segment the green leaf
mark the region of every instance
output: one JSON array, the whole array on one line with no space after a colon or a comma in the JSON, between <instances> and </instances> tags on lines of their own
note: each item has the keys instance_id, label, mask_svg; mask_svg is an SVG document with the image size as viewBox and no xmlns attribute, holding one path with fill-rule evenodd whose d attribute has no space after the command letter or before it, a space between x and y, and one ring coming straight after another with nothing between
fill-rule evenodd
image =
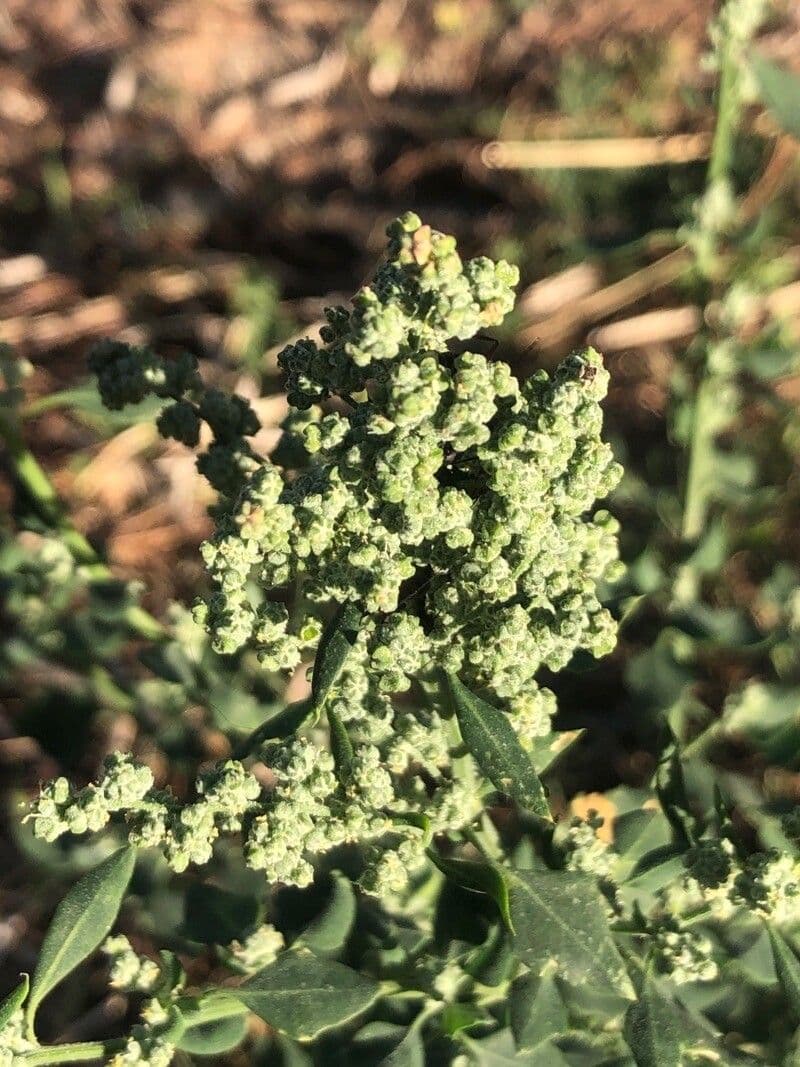
<instances>
[{"instance_id":1,"label":"green leaf","mask_svg":"<svg viewBox=\"0 0 800 1067\"><path fill-rule=\"evenodd\" d=\"M624 1033L638 1067L683 1067L685 1054L690 1050L699 1053L707 1050L709 1062L718 1062L715 1034L662 988L651 975L647 974L643 979L638 1001L630 1006L626 1014Z\"/></svg>"},{"instance_id":2,"label":"green leaf","mask_svg":"<svg viewBox=\"0 0 800 1067\"><path fill-rule=\"evenodd\" d=\"M537 1067L545 1067L544 1061L533 1061L528 1052L518 1052L515 1048L510 1030L502 1030L481 1041L477 1041L459 1033L459 1040L469 1054L470 1062L478 1067L530 1067L535 1062ZM568 1064L565 1059L554 1056L547 1059L547 1067L560 1067Z\"/></svg>"},{"instance_id":3,"label":"green leaf","mask_svg":"<svg viewBox=\"0 0 800 1067\"><path fill-rule=\"evenodd\" d=\"M352 776L355 757L353 745L346 728L330 706L327 710L331 752L333 756L336 776L340 782L345 783L349 781Z\"/></svg>"},{"instance_id":4,"label":"green leaf","mask_svg":"<svg viewBox=\"0 0 800 1067\"><path fill-rule=\"evenodd\" d=\"M109 932L117 916L134 868L136 850L129 845L117 851L79 880L59 904L44 940L34 974L26 1015L28 1022L32 1023L41 1000L99 946Z\"/></svg>"},{"instance_id":5,"label":"green leaf","mask_svg":"<svg viewBox=\"0 0 800 1067\"><path fill-rule=\"evenodd\" d=\"M272 714L254 730L242 741L238 744L234 752L234 757L241 760L265 741L278 738L282 739L295 733L314 710L313 703L309 697L280 708Z\"/></svg>"},{"instance_id":6,"label":"green leaf","mask_svg":"<svg viewBox=\"0 0 800 1067\"><path fill-rule=\"evenodd\" d=\"M0 1033L12 1017L22 1006L28 994L30 983L28 974L23 974L21 980L15 988L0 1004Z\"/></svg>"},{"instance_id":7,"label":"green leaf","mask_svg":"<svg viewBox=\"0 0 800 1067\"><path fill-rule=\"evenodd\" d=\"M789 1006L792 1017L796 1023L800 1022L800 962L789 944L779 931L772 924L767 924L767 930L772 950L775 967L779 980Z\"/></svg>"},{"instance_id":8,"label":"green leaf","mask_svg":"<svg viewBox=\"0 0 800 1067\"><path fill-rule=\"evenodd\" d=\"M463 966L464 971L469 974L483 985L490 987L497 986L506 981L517 968L517 961L512 950L508 933L504 926L497 924L491 928L485 941L470 952L464 961Z\"/></svg>"},{"instance_id":9,"label":"green leaf","mask_svg":"<svg viewBox=\"0 0 800 1067\"><path fill-rule=\"evenodd\" d=\"M263 911L259 902L254 896L233 893L213 885L193 882L188 886L184 900L184 920L181 931L184 936L199 943L226 945L236 939L243 939L259 922Z\"/></svg>"},{"instance_id":10,"label":"green leaf","mask_svg":"<svg viewBox=\"0 0 800 1067\"><path fill-rule=\"evenodd\" d=\"M590 983L602 988L610 987L623 997L631 999L634 994L624 963L615 945L607 920L607 906L592 877L577 872L537 870L508 871L504 873L508 887L510 911L515 933L514 942L516 951L525 964L538 972L550 960L556 961L559 975L574 984Z\"/></svg>"},{"instance_id":11,"label":"green leaf","mask_svg":"<svg viewBox=\"0 0 800 1067\"><path fill-rule=\"evenodd\" d=\"M311 684L312 700L316 709L320 708L338 677L358 635L363 615L360 609L351 602L341 606L326 628L321 638L315 658Z\"/></svg>"},{"instance_id":12,"label":"green leaf","mask_svg":"<svg viewBox=\"0 0 800 1067\"><path fill-rule=\"evenodd\" d=\"M508 929L513 932L512 917L509 905L509 893L507 881L501 869L490 864L444 856L430 848L428 854L431 860L450 881L465 889L489 895L495 902Z\"/></svg>"},{"instance_id":13,"label":"green leaf","mask_svg":"<svg viewBox=\"0 0 800 1067\"><path fill-rule=\"evenodd\" d=\"M272 1026L298 1040L311 1040L323 1031L346 1023L364 1012L378 997L380 988L377 982L335 961L316 958L309 950L287 951L274 963L231 992L249 1008Z\"/></svg>"},{"instance_id":14,"label":"green leaf","mask_svg":"<svg viewBox=\"0 0 800 1067\"><path fill-rule=\"evenodd\" d=\"M800 78L776 65L757 53L753 53L750 58L750 65L762 100L783 130L800 140Z\"/></svg>"},{"instance_id":15,"label":"green leaf","mask_svg":"<svg viewBox=\"0 0 800 1067\"><path fill-rule=\"evenodd\" d=\"M530 750L530 758L538 775L542 776L553 770L556 765L586 734L586 730L582 728L573 730L552 733L544 737L535 739Z\"/></svg>"},{"instance_id":16,"label":"green leaf","mask_svg":"<svg viewBox=\"0 0 800 1067\"><path fill-rule=\"evenodd\" d=\"M517 1047L521 1049L531 1049L569 1028L569 1019L566 1007L555 977L555 967L549 967L539 976L529 973L515 980L511 987L509 998L509 1019Z\"/></svg>"},{"instance_id":17,"label":"green leaf","mask_svg":"<svg viewBox=\"0 0 800 1067\"><path fill-rule=\"evenodd\" d=\"M244 1039L247 1033L247 1017L243 1014L200 1024L196 1026L188 1026L176 1044L177 1048L192 1055L208 1056L221 1054L238 1046Z\"/></svg>"},{"instance_id":18,"label":"green leaf","mask_svg":"<svg viewBox=\"0 0 800 1067\"><path fill-rule=\"evenodd\" d=\"M484 1012L473 1005L465 1003L451 1002L445 1006L440 1018L440 1025L443 1032L451 1036L468 1029L477 1023L486 1021L487 1017Z\"/></svg>"},{"instance_id":19,"label":"green leaf","mask_svg":"<svg viewBox=\"0 0 800 1067\"><path fill-rule=\"evenodd\" d=\"M377 1067L425 1067L425 1049L421 1038L417 1030L412 1027L395 1047L378 1063Z\"/></svg>"},{"instance_id":20,"label":"green leaf","mask_svg":"<svg viewBox=\"0 0 800 1067\"><path fill-rule=\"evenodd\" d=\"M333 892L323 911L307 925L298 943L304 945L320 956L332 956L342 951L353 926L356 913L356 898L352 883L342 874L333 872Z\"/></svg>"},{"instance_id":21,"label":"green leaf","mask_svg":"<svg viewBox=\"0 0 800 1067\"><path fill-rule=\"evenodd\" d=\"M462 737L484 775L502 792L509 795L522 807L547 820L551 817L544 788L535 771L529 756L522 747L507 716L501 711L478 697L463 685L456 675L448 672L447 677Z\"/></svg>"}]
</instances>

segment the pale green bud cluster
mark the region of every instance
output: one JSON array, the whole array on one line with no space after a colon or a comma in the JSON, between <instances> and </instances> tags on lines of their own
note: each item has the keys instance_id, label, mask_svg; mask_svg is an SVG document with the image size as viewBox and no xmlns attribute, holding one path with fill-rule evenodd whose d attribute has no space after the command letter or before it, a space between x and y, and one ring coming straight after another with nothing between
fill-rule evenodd
<instances>
[{"instance_id":1,"label":"pale green bud cluster","mask_svg":"<svg viewBox=\"0 0 800 1067\"><path fill-rule=\"evenodd\" d=\"M756 852L740 860L731 841L724 838L718 840L701 840L684 857L688 875L665 893L665 903L674 914L688 914L705 904L714 920L726 921L739 909L745 909L751 914L779 925L791 927L800 923L800 859L787 852Z\"/></svg>"},{"instance_id":2,"label":"pale green bud cluster","mask_svg":"<svg viewBox=\"0 0 800 1067\"><path fill-rule=\"evenodd\" d=\"M332 603L355 602L374 620L364 652L377 691L389 694L407 689L411 679L437 666L461 673L466 683L492 691L519 716L524 737L546 734L553 701L540 695L534 678L540 667L562 668L578 648L601 656L614 645L614 624L595 594L598 581L617 575L616 522L605 512L587 516L595 501L613 489L621 471L601 438L601 407L609 376L592 350L566 360L552 378L542 372L520 385L507 365L475 352L452 355L447 344L501 319L512 306L516 269L481 259L462 264L451 238L435 233L410 214L389 227L389 258L352 306L331 310L321 346L306 340L287 347L280 359L289 377L290 402L305 412L291 415L286 428L307 458L294 477L264 459L202 552L217 591L196 615L210 629L216 650L228 654L248 644L270 670L293 669L316 644ZM279 591L293 582L310 610L295 621L279 599ZM320 403L338 398L341 408L326 413Z\"/></svg>"},{"instance_id":3,"label":"pale green bud cluster","mask_svg":"<svg viewBox=\"0 0 800 1067\"><path fill-rule=\"evenodd\" d=\"M135 765L128 756L115 752L105 760L105 773L99 784L90 784L76 794L66 778L60 777L42 786L39 799L27 817L33 819L36 836L48 841L54 841L66 832L77 834L103 829L114 813L126 811L138 805L153 787L153 776L148 767Z\"/></svg>"},{"instance_id":4,"label":"pale green bud cluster","mask_svg":"<svg viewBox=\"0 0 800 1067\"><path fill-rule=\"evenodd\" d=\"M212 857L214 843L221 834L242 834L245 861L272 882L306 886L314 879L314 858L347 842L372 842L363 884L372 891L405 885L410 868L418 866L424 856L425 836L416 824L403 817L424 808L434 830L461 826L475 816L481 798L441 775L430 799L421 779L414 776L408 760L414 758L413 772L424 766L432 777L448 757L444 740L426 742L414 721L407 753L388 763L376 745L363 744L356 747L350 777L344 786L336 779L333 756L306 739L296 738L262 753L276 784L266 793L255 775L236 760L223 760L197 778L197 800L183 804L168 792L153 788L152 773L122 754L109 757L102 779L73 795L64 778L44 785L29 814L37 836L53 841L66 832L79 833L104 829L115 815L125 819L131 845L160 848L173 871L182 872L191 864L207 864ZM133 953L124 937L106 942L113 959L113 981L147 991L157 975ZM258 946L241 949L251 954Z\"/></svg>"},{"instance_id":5,"label":"pale green bud cluster","mask_svg":"<svg viewBox=\"0 0 800 1067\"><path fill-rule=\"evenodd\" d=\"M109 957L110 967L109 983L112 988L125 992L152 992L160 980L161 971L157 963L149 958L138 955L133 949L128 939L123 934L108 937L101 947L102 952Z\"/></svg>"},{"instance_id":6,"label":"pale green bud cluster","mask_svg":"<svg viewBox=\"0 0 800 1067\"><path fill-rule=\"evenodd\" d=\"M176 1050L174 1045L151 1032L149 1027L137 1025L134 1029L134 1034L128 1038L124 1049L116 1054L108 1061L109 1067L169 1067L174 1058Z\"/></svg>"},{"instance_id":7,"label":"pale green bud cluster","mask_svg":"<svg viewBox=\"0 0 800 1067\"><path fill-rule=\"evenodd\" d=\"M551 376L543 371L520 383L506 364L475 351L458 351L481 328L499 324L513 306L517 268L483 258L462 262L452 237L435 232L410 213L389 226L387 259L348 307L329 309L319 344L306 339L287 346L278 359L288 378L290 413L273 459L256 457L244 439L258 428L247 402L203 388L192 363L163 361L148 351L108 345L92 357L103 395L112 406L152 393L172 400L159 419L161 431L193 445L204 420L216 439L198 463L228 499L217 511L217 530L201 550L215 590L195 614L220 654L250 648L269 671L290 671L313 658L334 609L352 603L361 619L352 648L326 698L326 711L346 729L354 756L344 778L327 751L305 740L290 740L263 754L277 782L265 795L254 776L233 761L200 781L197 800L183 805L167 794L147 789L125 813L134 844L160 847L175 871L209 860L219 833L241 833L246 861L272 881L306 886L313 877L313 858L345 842L364 842L369 857L362 884L373 891L396 893L422 859L428 832L458 828L475 816L480 804L479 790L458 780L450 752L457 740L434 711L402 708L392 698L444 669L501 703L526 747L548 733L556 700L535 679L541 668L562 669L579 649L602 656L615 644L615 625L598 599L598 584L619 575L615 519L594 507L617 483L621 470L600 435L608 374L593 349L569 357ZM38 831L52 839L67 830L98 829L117 809L102 804L86 825L72 814L80 798L53 799L45 791L34 814Z\"/></svg>"},{"instance_id":8,"label":"pale green bud cluster","mask_svg":"<svg viewBox=\"0 0 800 1067\"><path fill-rule=\"evenodd\" d=\"M20 1009L12 1015L0 1030L0 1067L13 1067L20 1061L16 1058L26 1052L32 1051L37 1048L36 1044L27 1039L26 1034L24 1011Z\"/></svg>"},{"instance_id":9,"label":"pale green bud cluster","mask_svg":"<svg viewBox=\"0 0 800 1067\"><path fill-rule=\"evenodd\" d=\"M563 844L567 852L567 869L589 873L600 879L608 879L617 857L611 847L597 834L602 824L602 819L591 819L587 821L574 819L565 833Z\"/></svg>"},{"instance_id":10,"label":"pale green bud cluster","mask_svg":"<svg viewBox=\"0 0 800 1067\"><path fill-rule=\"evenodd\" d=\"M275 961L279 953L284 948L284 937L272 924L262 924L243 941L234 941L228 947L228 951L232 960L241 971L248 974L258 972Z\"/></svg>"},{"instance_id":11,"label":"pale green bud cluster","mask_svg":"<svg viewBox=\"0 0 800 1067\"><path fill-rule=\"evenodd\" d=\"M205 389L199 375L196 358L184 352L174 359L166 360L144 347L137 347L109 340L96 345L89 357L90 368L96 375L103 404L112 410L140 402L150 395L172 401L162 409L157 421L160 433L194 448L199 442L202 422L207 423L214 437L210 446L198 459L198 468L214 488L226 496L236 496L244 482L258 467L256 458L245 438L256 433L261 425L247 400L213 389Z\"/></svg>"},{"instance_id":12,"label":"pale green bud cluster","mask_svg":"<svg viewBox=\"0 0 800 1067\"><path fill-rule=\"evenodd\" d=\"M693 982L707 982L715 980L719 974L719 967L713 957L713 946L711 940L703 934L695 931L679 929L676 924L666 924L654 931L652 946L660 969L668 974L675 984L681 985Z\"/></svg>"}]
</instances>

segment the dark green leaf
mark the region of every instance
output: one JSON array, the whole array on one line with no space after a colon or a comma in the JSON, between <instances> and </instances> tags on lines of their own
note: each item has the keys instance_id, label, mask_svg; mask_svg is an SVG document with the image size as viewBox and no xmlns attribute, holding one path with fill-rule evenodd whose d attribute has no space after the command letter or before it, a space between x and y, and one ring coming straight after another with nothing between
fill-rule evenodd
<instances>
[{"instance_id":1,"label":"dark green leaf","mask_svg":"<svg viewBox=\"0 0 800 1067\"><path fill-rule=\"evenodd\" d=\"M235 758L242 759L265 741L277 738L283 738L294 734L311 714L314 709L310 697L292 703L278 710L262 723L246 738L237 746L234 754Z\"/></svg>"},{"instance_id":2,"label":"dark green leaf","mask_svg":"<svg viewBox=\"0 0 800 1067\"><path fill-rule=\"evenodd\" d=\"M356 913L356 899L352 883L342 874L333 872L333 891L329 900L320 914L307 925L299 941L318 955L325 956L335 955L343 949L352 928Z\"/></svg>"},{"instance_id":3,"label":"dark green leaf","mask_svg":"<svg viewBox=\"0 0 800 1067\"><path fill-rule=\"evenodd\" d=\"M184 920L181 931L185 937L201 943L226 945L235 939L241 940L259 923L262 912L261 905L255 897L230 892L208 884L193 882L188 885L184 901Z\"/></svg>"},{"instance_id":4,"label":"dark green leaf","mask_svg":"<svg viewBox=\"0 0 800 1067\"><path fill-rule=\"evenodd\" d=\"M355 756L352 742L346 728L336 713L329 706L327 713L329 728L331 750L334 761L336 776L340 782L345 783L349 781L352 775Z\"/></svg>"},{"instance_id":5,"label":"dark green leaf","mask_svg":"<svg viewBox=\"0 0 800 1067\"><path fill-rule=\"evenodd\" d=\"M517 962L512 950L509 937L505 927L498 924L490 929L488 938L467 956L463 965L464 970L483 985L490 987L499 985L508 979L511 973L517 969Z\"/></svg>"},{"instance_id":6,"label":"dark green leaf","mask_svg":"<svg viewBox=\"0 0 800 1067\"><path fill-rule=\"evenodd\" d=\"M26 1013L28 1020L32 1023L40 1002L55 986L96 949L108 934L117 916L134 868L135 850L128 846L119 850L81 878L66 895L58 907L45 937L35 971Z\"/></svg>"},{"instance_id":7,"label":"dark green leaf","mask_svg":"<svg viewBox=\"0 0 800 1067\"><path fill-rule=\"evenodd\" d=\"M761 98L783 130L800 140L800 78L776 65L755 52L750 58L750 66L755 77Z\"/></svg>"},{"instance_id":8,"label":"dark green leaf","mask_svg":"<svg viewBox=\"0 0 800 1067\"><path fill-rule=\"evenodd\" d=\"M242 1042L247 1032L247 1016L242 1014L187 1028L177 1042L176 1047L184 1052L202 1056L218 1055L234 1048Z\"/></svg>"},{"instance_id":9,"label":"dark green leaf","mask_svg":"<svg viewBox=\"0 0 800 1067\"><path fill-rule=\"evenodd\" d=\"M575 745L579 743L586 733L586 729L576 729L574 730L557 732L535 740L530 751L530 758L538 775L543 776L554 768L557 764Z\"/></svg>"},{"instance_id":10,"label":"dark green leaf","mask_svg":"<svg viewBox=\"0 0 800 1067\"><path fill-rule=\"evenodd\" d=\"M425 1052L423 1043L418 1031L412 1028L408 1030L402 1039L384 1058L379 1061L378 1067L425 1067Z\"/></svg>"},{"instance_id":11,"label":"dark green leaf","mask_svg":"<svg viewBox=\"0 0 800 1067\"><path fill-rule=\"evenodd\" d=\"M626 1015L625 1026L625 1037L632 1051L638 1067L683 1067L685 1053L691 1050L701 1051L709 1050L709 1062L719 1062L713 1032L663 989L649 973L643 980L638 1001L630 1006Z\"/></svg>"},{"instance_id":12,"label":"dark green leaf","mask_svg":"<svg viewBox=\"0 0 800 1067\"><path fill-rule=\"evenodd\" d=\"M508 929L513 931L511 912L509 908L509 894L507 881L500 869L490 864L444 856L430 848L428 854L432 861L449 880L465 889L489 895L495 902Z\"/></svg>"},{"instance_id":13,"label":"dark green leaf","mask_svg":"<svg viewBox=\"0 0 800 1067\"><path fill-rule=\"evenodd\" d=\"M518 1052L515 1048L512 1035L507 1029L480 1041L474 1040L463 1034L459 1034L459 1040L469 1054L470 1062L478 1067L530 1067L535 1062L537 1067L545 1067L545 1061L533 1061L529 1052ZM560 1067L567 1064L566 1060L556 1056L547 1059L547 1067Z\"/></svg>"},{"instance_id":14,"label":"dark green leaf","mask_svg":"<svg viewBox=\"0 0 800 1067\"><path fill-rule=\"evenodd\" d=\"M800 1022L800 962L791 947L778 929L768 923L767 930L772 950L775 968L789 1006L792 1017L796 1023Z\"/></svg>"},{"instance_id":15,"label":"dark green leaf","mask_svg":"<svg viewBox=\"0 0 800 1067\"><path fill-rule=\"evenodd\" d=\"M250 1009L275 1028L298 1040L310 1040L323 1031L350 1021L367 1009L378 997L380 988L377 982L337 962L318 958L306 950L286 952L274 963L231 992Z\"/></svg>"},{"instance_id":16,"label":"dark green leaf","mask_svg":"<svg viewBox=\"0 0 800 1067\"><path fill-rule=\"evenodd\" d=\"M608 925L607 906L592 877L577 872L536 870L526 871L507 870L504 875L508 886L510 910L514 929L514 946L522 961L537 972L550 960L557 962L558 974L574 984L591 983L601 988L609 987L625 998L633 998L631 982Z\"/></svg>"},{"instance_id":17,"label":"dark green leaf","mask_svg":"<svg viewBox=\"0 0 800 1067\"><path fill-rule=\"evenodd\" d=\"M566 1030L569 1025L568 1013L554 974L555 968L546 968L540 977L529 973L515 980L511 987L509 999L510 1023L517 1047L521 1049L531 1049Z\"/></svg>"},{"instance_id":18,"label":"dark green leaf","mask_svg":"<svg viewBox=\"0 0 800 1067\"><path fill-rule=\"evenodd\" d=\"M451 1036L468 1029L479 1022L486 1021L487 1016L480 1010L471 1004L455 1002L448 1003L440 1017L440 1024L442 1031Z\"/></svg>"},{"instance_id":19,"label":"dark green leaf","mask_svg":"<svg viewBox=\"0 0 800 1067\"><path fill-rule=\"evenodd\" d=\"M360 609L350 602L341 607L328 625L320 640L314 663L311 686L313 703L316 708L320 708L339 675L358 635L363 615Z\"/></svg>"},{"instance_id":20,"label":"dark green leaf","mask_svg":"<svg viewBox=\"0 0 800 1067\"><path fill-rule=\"evenodd\" d=\"M173 642L163 644L146 646L139 653L139 659L151 671L157 676L169 682L188 687L195 682L195 671L192 663L180 645Z\"/></svg>"},{"instance_id":21,"label":"dark green leaf","mask_svg":"<svg viewBox=\"0 0 800 1067\"><path fill-rule=\"evenodd\" d=\"M478 697L463 685L456 675L448 673L447 678L462 737L484 775L502 792L510 796L522 807L547 820L551 817L544 788L535 771L529 756L522 747L507 716L501 711Z\"/></svg>"},{"instance_id":22,"label":"dark green leaf","mask_svg":"<svg viewBox=\"0 0 800 1067\"><path fill-rule=\"evenodd\" d=\"M30 984L28 974L23 974L21 980L15 988L0 1004L0 1033L11 1018L22 1006L28 994Z\"/></svg>"}]
</instances>

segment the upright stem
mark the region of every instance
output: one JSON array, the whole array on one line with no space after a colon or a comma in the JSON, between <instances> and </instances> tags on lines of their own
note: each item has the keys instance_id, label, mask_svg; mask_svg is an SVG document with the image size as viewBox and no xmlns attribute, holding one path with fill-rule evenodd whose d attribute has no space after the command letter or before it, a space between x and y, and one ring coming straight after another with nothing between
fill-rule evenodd
<instances>
[{"instance_id":1,"label":"upright stem","mask_svg":"<svg viewBox=\"0 0 800 1067\"><path fill-rule=\"evenodd\" d=\"M691 421L681 534L687 543L696 540L702 532L706 520L708 487L713 476L707 465L714 431L711 427L710 410L719 400L715 383L709 371L705 350L699 370ZM718 185L728 185L733 153L735 131L739 120L740 104L737 63L728 34L723 30L724 35L720 48L720 71L716 123L706 181L706 196ZM711 290L713 267L719 244L718 233L712 228L703 228L696 252L696 268L703 279L707 293Z\"/></svg>"}]
</instances>

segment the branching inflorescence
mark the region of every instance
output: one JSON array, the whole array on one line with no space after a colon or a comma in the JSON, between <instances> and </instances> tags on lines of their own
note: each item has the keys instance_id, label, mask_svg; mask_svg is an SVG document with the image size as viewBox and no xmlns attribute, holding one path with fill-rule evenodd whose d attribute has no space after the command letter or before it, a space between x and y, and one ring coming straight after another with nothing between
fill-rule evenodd
<instances>
[{"instance_id":1,"label":"branching inflorescence","mask_svg":"<svg viewBox=\"0 0 800 1067\"><path fill-rule=\"evenodd\" d=\"M169 400L158 419L161 432L194 447L204 420L215 438L197 464L221 495L215 535L201 549L215 590L195 611L221 654L252 648L268 671L290 671L315 653L331 614L347 605L356 621L351 646L324 703L352 751L346 777L338 773L334 757L305 737L272 743L258 753L273 773L268 789L241 762L227 761L199 780L197 800L187 805L153 789L147 773L121 757L112 760L101 783L73 795L63 780L47 786L34 812L37 833L51 840L64 832L98 829L114 815L125 816L136 845L160 845L175 870L207 861L219 833L244 832L246 861L274 880L304 885L313 877L312 857L346 841L371 841L364 885L379 892L400 888L423 851L429 831L464 825L480 810L472 779L454 773L453 754L460 742L445 703L429 698L437 678L449 672L503 707L524 747L549 732L555 697L535 680L542 666L557 671L580 649L601 656L614 644L614 622L598 600L597 584L618 574L615 519L591 508L615 486L621 471L600 435L608 375L594 350L570 356L551 377L542 371L519 383L507 365L457 344L500 322L513 306L517 269L482 257L463 263L453 241L408 214L390 224L388 257L348 308L329 308L320 343L303 339L281 352L291 410L273 458L257 457L246 440L259 426L246 400L203 387L195 362L186 356L171 363L146 350L107 342L91 358L105 404L117 408L153 393Z\"/></svg>"}]
</instances>

